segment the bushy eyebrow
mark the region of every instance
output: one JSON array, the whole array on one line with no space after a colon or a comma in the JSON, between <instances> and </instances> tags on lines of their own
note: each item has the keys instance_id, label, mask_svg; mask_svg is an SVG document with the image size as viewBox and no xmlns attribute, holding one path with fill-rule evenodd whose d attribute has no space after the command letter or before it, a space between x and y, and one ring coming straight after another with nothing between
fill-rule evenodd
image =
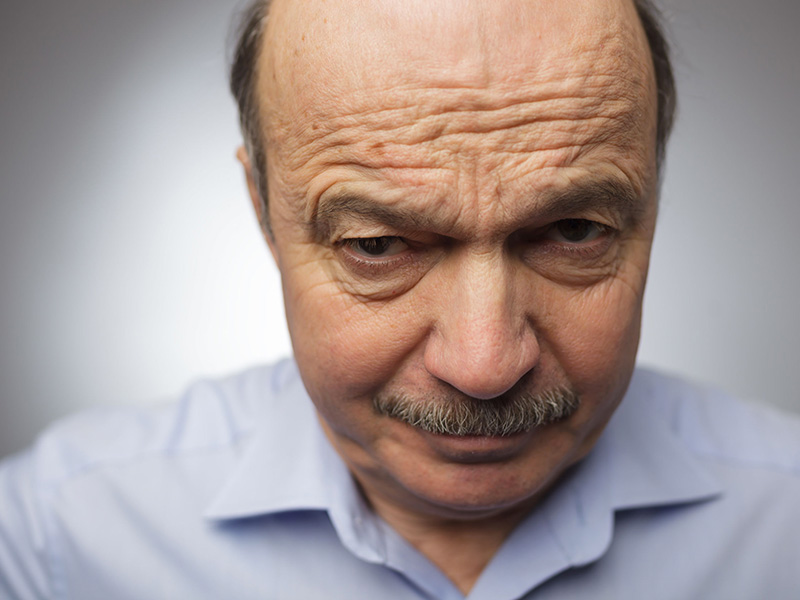
<instances>
[{"instance_id":1,"label":"bushy eyebrow","mask_svg":"<svg viewBox=\"0 0 800 600\"><path fill-rule=\"evenodd\" d=\"M626 219L635 219L643 213L646 207L646 203L644 199L637 195L631 186L614 177L603 179L593 179L577 183L565 189L549 192L537 200L538 207L536 211L536 217L547 220L552 219L566 218L571 215L579 215L591 210L609 211L620 215Z\"/></svg>"},{"instance_id":2,"label":"bushy eyebrow","mask_svg":"<svg viewBox=\"0 0 800 600\"><path fill-rule=\"evenodd\" d=\"M329 239L340 222L345 219L368 224L382 224L399 231L424 230L433 230L436 226L435 220L417 211L399 207L384 205L361 195L349 193L342 193L321 200L311 220L310 225L313 238L319 242Z\"/></svg>"},{"instance_id":3,"label":"bushy eyebrow","mask_svg":"<svg viewBox=\"0 0 800 600\"><path fill-rule=\"evenodd\" d=\"M535 220L539 222L573 217L591 211L608 211L619 215L626 221L636 218L645 208L645 203L630 186L614 178L583 181L562 190L554 190L538 195L533 202L537 207L526 217L526 221ZM346 220L369 224L382 224L399 232L408 231L437 231L442 223L418 211L396 206L387 206L362 195L350 193L340 193L321 200L312 216L309 225L313 239L320 243L330 239L340 222Z\"/></svg>"}]
</instances>

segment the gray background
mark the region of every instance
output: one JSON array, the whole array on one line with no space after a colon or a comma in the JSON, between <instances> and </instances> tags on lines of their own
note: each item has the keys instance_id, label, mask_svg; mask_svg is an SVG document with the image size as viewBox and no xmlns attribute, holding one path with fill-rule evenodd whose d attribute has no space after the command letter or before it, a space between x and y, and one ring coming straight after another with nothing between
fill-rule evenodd
<instances>
[{"instance_id":1,"label":"gray background","mask_svg":"<svg viewBox=\"0 0 800 600\"><path fill-rule=\"evenodd\" d=\"M0 456L24 447L47 422L79 409L104 404L162 401L175 396L192 378L225 373L286 354L290 348L282 314L278 277L255 223L233 152L239 141L234 106L226 91L224 49L232 11L242 4L217 0L33 0L2 3L0 10ZM681 94L681 114L670 151L646 306L640 361L733 391L799 412L800 319L796 315L800 286L797 182L800 151L799 3L791 0L667 0L665 4L678 50L675 61Z\"/></svg>"}]
</instances>

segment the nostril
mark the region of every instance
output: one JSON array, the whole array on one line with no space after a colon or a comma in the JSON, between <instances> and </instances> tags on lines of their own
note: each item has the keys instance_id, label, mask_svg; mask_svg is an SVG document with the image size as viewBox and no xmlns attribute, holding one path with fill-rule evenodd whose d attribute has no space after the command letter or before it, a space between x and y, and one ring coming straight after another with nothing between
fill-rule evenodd
<instances>
[{"instance_id":1,"label":"nostril","mask_svg":"<svg viewBox=\"0 0 800 600\"><path fill-rule=\"evenodd\" d=\"M429 339L425 352L425 367L430 374L445 383L474 398L487 399L499 396L511 389L537 365L540 357L539 346L533 331L527 331L521 336L515 336L502 339L490 336L454 336L449 338L442 332L438 332Z\"/></svg>"}]
</instances>

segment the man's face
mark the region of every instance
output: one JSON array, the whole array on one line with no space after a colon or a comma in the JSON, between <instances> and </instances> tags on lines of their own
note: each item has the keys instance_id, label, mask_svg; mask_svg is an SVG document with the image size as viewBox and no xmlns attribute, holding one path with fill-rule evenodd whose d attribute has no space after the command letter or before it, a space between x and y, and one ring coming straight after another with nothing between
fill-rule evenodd
<instances>
[{"instance_id":1,"label":"man's face","mask_svg":"<svg viewBox=\"0 0 800 600\"><path fill-rule=\"evenodd\" d=\"M624 0L530 0L320 2L275 1L270 16L258 90L268 137L269 216L274 236L270 243L282 275L287 317L297 362L326 432L374 505L454 518L480 517L531 504L561 472L588 452L628 387L638 342L641 307L655 218L655 91L646 43L631 2ZM581 403L567 418L510 435L445 435L375 411L374 402L410 404L423 414L431 407L501 405L526 397L554 396L562 404L573 393Z\"/></svg>"}]
</instances>

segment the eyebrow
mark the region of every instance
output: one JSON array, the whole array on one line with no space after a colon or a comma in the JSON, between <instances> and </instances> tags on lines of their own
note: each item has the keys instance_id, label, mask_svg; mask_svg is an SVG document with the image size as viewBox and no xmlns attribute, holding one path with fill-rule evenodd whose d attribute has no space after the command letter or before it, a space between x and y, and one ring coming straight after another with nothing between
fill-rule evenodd
<instances>
[{"instance_id":1,"label":"eyebrow","mask_svg":"<svg viewBox=\"0 0 800 600\"><path fill-rule=\"evenodd\" d=\"M647 203L635 192L631 186L616 178L609 177L601 179L593 179L581 182L562 190L554 190L546 193L539 199L540 207L537 211L537 218L552 219L563 218L590 210L608 210L616 213L628 219L637 219L644 211Z\"/></svg>"},{"instance_id":2,"label":"eyebrow","mask_svg":"<svg viewBox=\"0 0 800 600\"><path fill-rule=\"evenodd\" d=\"M310 220L309 226L313 239L319 243L329 239L341 221L350 220L366 224L382 224L400 232L407 231L434 231L440 228L441 223L429 216L415 210L393 206L386 206L359 194L344 192L321 200ZM644 211L645 203L630 186L615 178L605 178L580 182L566 189L546 191L535 199L537 209L527 217L535 216L535 220L559 220L591 210L605 210L617 213L626 220L635 219Z\"/></svg>"},{"instance_id":3,"label":"eyebrow","mask_svg":"<svg viewBox=\"0 0 800 600\"><path fill-rule=\"evenodd\" d=\"M315 241L321 241L329 239L339 223L346 218L367 224L374 224L378 223L400 231L419 230L430 230L435 229L437 223L433 219L417 211L399 207L389 207L361 195L349 193L341 193L320 201L310 223L310 228Z\"/></svg>"}]
</instances>

